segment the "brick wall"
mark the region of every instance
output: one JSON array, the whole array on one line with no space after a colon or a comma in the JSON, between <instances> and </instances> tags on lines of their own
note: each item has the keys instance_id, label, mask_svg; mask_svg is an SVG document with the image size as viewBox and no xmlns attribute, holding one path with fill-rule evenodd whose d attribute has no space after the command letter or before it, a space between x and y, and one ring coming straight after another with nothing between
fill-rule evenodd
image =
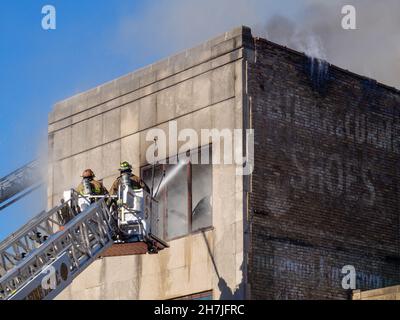
<instances>
[{"instance_id":1,"label":"brick wall","mask_svg":"<svg viewBox=\"0 0 400 320\"><path fill-rule=\"evenodd\" d=\"M255 39L255 61L249 61L248 72L248 86L251 99L252 124L255 130L255 170L252 177L252 190L249 203L250 219L249 278L251 299L347 299L351 294L342 288L342 266L353 265L357 273L357 289L372 289L400 283L399 225L398 194L399 190L400 122L399 115L400 95L397 91L333 66L321 64L295 52L262 39Z\"/></svg>"}]
</instances>

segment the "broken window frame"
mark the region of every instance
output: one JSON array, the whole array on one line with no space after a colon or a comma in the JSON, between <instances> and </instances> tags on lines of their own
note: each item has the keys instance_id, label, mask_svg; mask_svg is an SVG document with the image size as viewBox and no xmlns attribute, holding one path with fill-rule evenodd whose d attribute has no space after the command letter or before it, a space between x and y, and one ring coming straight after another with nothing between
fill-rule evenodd
<instances>
[{"instance_id":1,"label":"broken window frame","mask_svg":"<svg viewBox=\"0 0 400 320\"><path fill-rule=\"evenodd\" d=\"M187 219L187 228L186 232L180 235L169 237L168 232L168 187L159 194L164 203L162 212L163 224L163 239L170 241L178 239L193 234L213 229L213 209L211 206L211 222L209 226L199 228L193 231L193 224L192 215L193 209L192 197L193 193L193 184L192 180L193 172L193 164L190 160L186 165L187 174L186 172L187 194L187 209L186 213ZM198 163L201 164L201 154L204 152L209 152L209 162L211 166L211 196L213 191L212 190L213 172L211 162L212 164L212 144L207 145L186 151L188 152L185 153L191 157L197 153L198 157ZM159 168L161 171L167 170L170 160L175 158L179 158L182 154L169 158L162 164L156 165L156 172ZM145 172L152 169L152 165L147 165L140 168L141 177L145 176ZM157 182L153 188L157 189Z\"/></svg>"}]
</instances>

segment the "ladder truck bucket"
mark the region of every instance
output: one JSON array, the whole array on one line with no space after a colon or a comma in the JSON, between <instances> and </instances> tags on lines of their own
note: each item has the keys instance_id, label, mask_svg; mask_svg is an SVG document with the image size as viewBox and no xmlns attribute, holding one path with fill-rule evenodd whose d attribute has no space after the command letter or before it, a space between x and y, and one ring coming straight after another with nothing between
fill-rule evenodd
<instances>
[{"instance_id":1,"label":"ladder truck bucket","mask_svg":"<svg viewBox=\"0 0 400 320\"><path fill-rule=\"evenodd\" d=\"M150 193L143 189L134 189L128 186L121 185L119 192L120 206L118 213L118 221L120 233L119 237L120 243L138 243L138 249L140 248L140 243L146 243L148 253L155 253L169 246L164 240L162 240L163 227L161 225L158 208L158 202L152 197ZM137 250L138 253L143 253L142 250Z\"/></svg>"}]
</instances>

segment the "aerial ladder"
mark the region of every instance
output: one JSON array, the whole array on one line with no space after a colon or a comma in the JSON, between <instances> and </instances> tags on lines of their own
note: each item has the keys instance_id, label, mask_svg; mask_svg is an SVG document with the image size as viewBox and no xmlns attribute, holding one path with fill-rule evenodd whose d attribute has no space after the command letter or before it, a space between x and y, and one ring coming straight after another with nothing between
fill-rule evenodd
<instances>
[{"instance_id":1,"label":"aerial ladder","mask_svg":"<svg viewBox=\"0 0 400 320\"><path fill-rule=\"evenodd\" d=\"M54 298L94 261L114 244L143 242L147 244L148 253L153 254L169 246L161 238L162 227L158 215L158 204L154 197L144 189L132 189L126 183L121 185L117 196L94 196L89 194L83 195L71 190L64 192L64 197L59 205L52 209L41 213L32 219L20 229L0 243L0 300L49 300Z\"/></svg>"},{"instance_id":2,"label":"aerial ladder","mask_svg":"<svg viewBox=\"0 0 400 320\"><path fill-rule=\"evenodd\" d=\"M38 188L43 184L42 177L42 173L40 169L39 160L35 160L31 162L0 179L0 211L8 207L12 204L26 196Z\"/></svg>"}]
</instances>

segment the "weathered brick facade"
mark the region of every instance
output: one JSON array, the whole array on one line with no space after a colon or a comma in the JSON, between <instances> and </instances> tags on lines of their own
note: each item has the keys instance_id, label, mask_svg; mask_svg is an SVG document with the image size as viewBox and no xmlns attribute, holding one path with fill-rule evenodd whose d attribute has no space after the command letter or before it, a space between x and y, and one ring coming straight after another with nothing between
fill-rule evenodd
<instances>
[{"instance_id":1,"label":"weathered brick facade","mask_svg":"<svg viewBox=\"0 0 400 320\"><path fill-rule=\"evenodd\" d=\"M248 93L250 98L251 122L255 132L255 170L251 179L251 190L249 198L249 261L248 265L249 299L346 299L351 296L341 285L342 279L341 268L346 265L353 265L357 273L357 289L372 289L400 283L399 201L400 120L399 116L400 96L398 91L330 65L322 64L303 55L256 37L254 59L248 60Z\"/></svg>"}]
</instances>

